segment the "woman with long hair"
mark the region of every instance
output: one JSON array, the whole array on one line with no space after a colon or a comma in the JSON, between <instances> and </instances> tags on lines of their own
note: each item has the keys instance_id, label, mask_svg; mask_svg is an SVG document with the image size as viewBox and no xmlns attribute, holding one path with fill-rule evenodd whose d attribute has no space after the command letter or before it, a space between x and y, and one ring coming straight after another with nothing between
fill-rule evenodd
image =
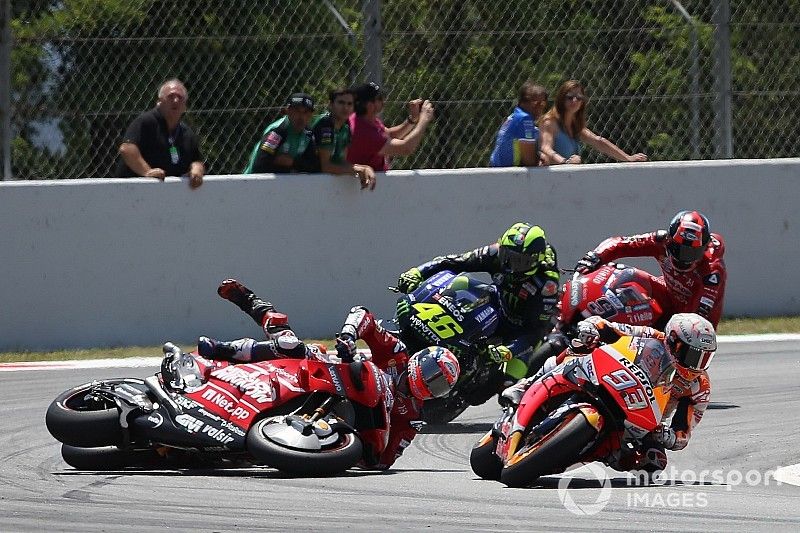
<instances>
[{"instance_id":1,"label":"woman with long hair","mask_svg":"<svg viewBox=\"0 0 800 533\"><path fill-rule=\"evenodd\" d=\"M578 164L582 162L579 154L581 147L580 142L587 144L604 154L620 162L640 162L649 160L644 152L629 155L612 142L596 134L586 127L586 113L587 97L582 84L576 80L568 80L561 85L557 91L553 107L539 119L541 150L543 160L548 164Z\"/></svg>"}]
</instances>

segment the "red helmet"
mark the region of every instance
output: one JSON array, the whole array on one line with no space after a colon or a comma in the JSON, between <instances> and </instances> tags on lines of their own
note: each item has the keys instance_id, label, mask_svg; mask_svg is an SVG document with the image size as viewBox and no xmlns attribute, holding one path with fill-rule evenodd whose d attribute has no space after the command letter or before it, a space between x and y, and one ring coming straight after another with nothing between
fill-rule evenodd
<instances>
[{"instance_id":1,"label":"red helmet","mask_svg":"<svg viewBox=\"0 0 800 533\"><path fill-rule=\"evenodd\" d=\"M690 271L703 256L711 239L708 219L697 211L681 211L674 216L669 226L669 234L666 247L667 252L670 257L674 267L679 271Z\"/></svg>"},{"instance_id":2,"label":"red helmet","mask_svg":"<svg viewBox=\"0 0 800 533\"><path fill-rule=\"evenodd\" d=\"M460 366L458 360L452 352L445 348L437 346L431 346L416 353L409 358L408 365L408 383L412 395L421 400L427 400L447 395L460 375Z\"/></svg>"}]
</instances>

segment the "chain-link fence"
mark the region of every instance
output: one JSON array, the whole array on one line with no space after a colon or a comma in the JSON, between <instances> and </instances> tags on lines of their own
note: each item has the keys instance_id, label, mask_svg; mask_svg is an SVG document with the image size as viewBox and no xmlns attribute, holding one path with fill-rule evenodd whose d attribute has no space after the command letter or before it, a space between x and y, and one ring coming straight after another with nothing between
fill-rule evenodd
<instances>
[{"instance_id":1,"label":"chain-link fence","mask_svg":"<svg viewBox=\"0 0 800 533\"><path fill-rule=\"evenodd\" d=\"M800 0L689 0L559 0L484 2L469 0L306 0L257 2L237 0L59 0L3 0L11 18L10 33L0 42L0 67L10 70L10 89L0 96L13 176L19 179L110 177L122 135L129 121L155 103L157 86L168 77L183 78L190 92L188 121L199 135L211 174L239 173L263 126L275 119L287 94L301 90L310 93L324 106L329 88L369 80L379 81L388 92L383 120L391 124L405 117L405 101L419 96L433 100L437 117L416 154L394 160L393 168L441 168L487 166L497 128L514 106L519 86L528 78L546 86L552 96L562 80L581 79L589 94L588 126L630 153L644 151L657 160L728 157L781 157L797 155L800 144L800 114L790 102L800 78ZM604 156L585 149L584 161L604 161Z\"/></svg>"}]
</instances>

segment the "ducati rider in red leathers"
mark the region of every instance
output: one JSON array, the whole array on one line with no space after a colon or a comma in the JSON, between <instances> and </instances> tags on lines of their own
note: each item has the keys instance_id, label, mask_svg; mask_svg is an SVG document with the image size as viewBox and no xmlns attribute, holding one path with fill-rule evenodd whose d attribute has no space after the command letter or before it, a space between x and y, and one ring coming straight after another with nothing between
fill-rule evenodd
<instances>
[{"instance_id":1,"label":"ducati rider in red leathers","mask_svg":"<svg viewBox=\"0 0 800 533\"><path fill-rule=\"evenodd\" d=\"M321 359L330 362L352 361L357 355L356 340L360 338L370 347L371 361L384 372L393 394L388 441L384 442L376 431L362 430L360 436L364 445L363 468L386 470L393 464L422 428L421 411L424 400L446 395L459 376L460 369L457 358L448 350L440 347L430 347L409 356L403 343L376 323L373 315L363 307L352 308L337 338L337 355L328 355L324 346L303 343L289 327L287 315L275 311L273 304L258 297L249 289L236 280L226 279L218 288L219 295L235 304L252 318L266 333L268 340L258 341L248 338L224 342L205 337L198 338L198 354L208 359L226 360L238 363L256 362L285 357Z\"/></svg>"},{"instance_id":2,"label":"ducati rider in red leathers","mask_svg":"<svg viewBox=\"0 0 800 533\"><path fill-rule=\"evenodd\" d=\"M721 318L727 274L723 259L724 241L720 235L710 232L708 219L697 211L681 211L674 216L667 230L659 230L648 233L630 236L619 236L608 238L578 261L575 269L580 273L589 273L605 263L627 257L653 257L659 263L663 276L651 278L654 296L664 309L664 321L676 313L696 313L708 319L716 329Z\"/></svg>"}]
</instances>

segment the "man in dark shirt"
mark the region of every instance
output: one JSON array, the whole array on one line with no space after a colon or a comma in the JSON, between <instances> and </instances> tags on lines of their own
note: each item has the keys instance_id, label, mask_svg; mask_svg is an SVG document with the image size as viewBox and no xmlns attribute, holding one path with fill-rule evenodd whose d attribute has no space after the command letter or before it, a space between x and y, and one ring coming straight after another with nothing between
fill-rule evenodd
<instances>
[{"instance_id":1,"label":"man in dark shirt","mask_svg":"<svg viewBox=\"0 0 800 533\"><path fill-rule=\"evenodd\" d=\"M253 148L244 174L267 173L316 172L319 166L316 156L316 150L312 133L309 126L314 110L314 101L309 95L302 93L294 93L288 99L285 105L285 115L267 126L263 132L259 141Z\"/></svg>"},{"instance_id":2,"label":"man in dark shirt","mask_svg":"<svg viewBox=\"0 0 800 533\"><path fill-rule=\"evenodd\" d=\"M171 79L162 84L158 92L158 99L155 108L141 114L128 126L119 149L120 159L115 173L115 177L152 177L162 180L167 176L189 176L191 188L195 188L201 186L205 168L199 148L199 139L181 119L187 108L188 93L183 83L177 79Z\"/></svg>"}]
</instances>

